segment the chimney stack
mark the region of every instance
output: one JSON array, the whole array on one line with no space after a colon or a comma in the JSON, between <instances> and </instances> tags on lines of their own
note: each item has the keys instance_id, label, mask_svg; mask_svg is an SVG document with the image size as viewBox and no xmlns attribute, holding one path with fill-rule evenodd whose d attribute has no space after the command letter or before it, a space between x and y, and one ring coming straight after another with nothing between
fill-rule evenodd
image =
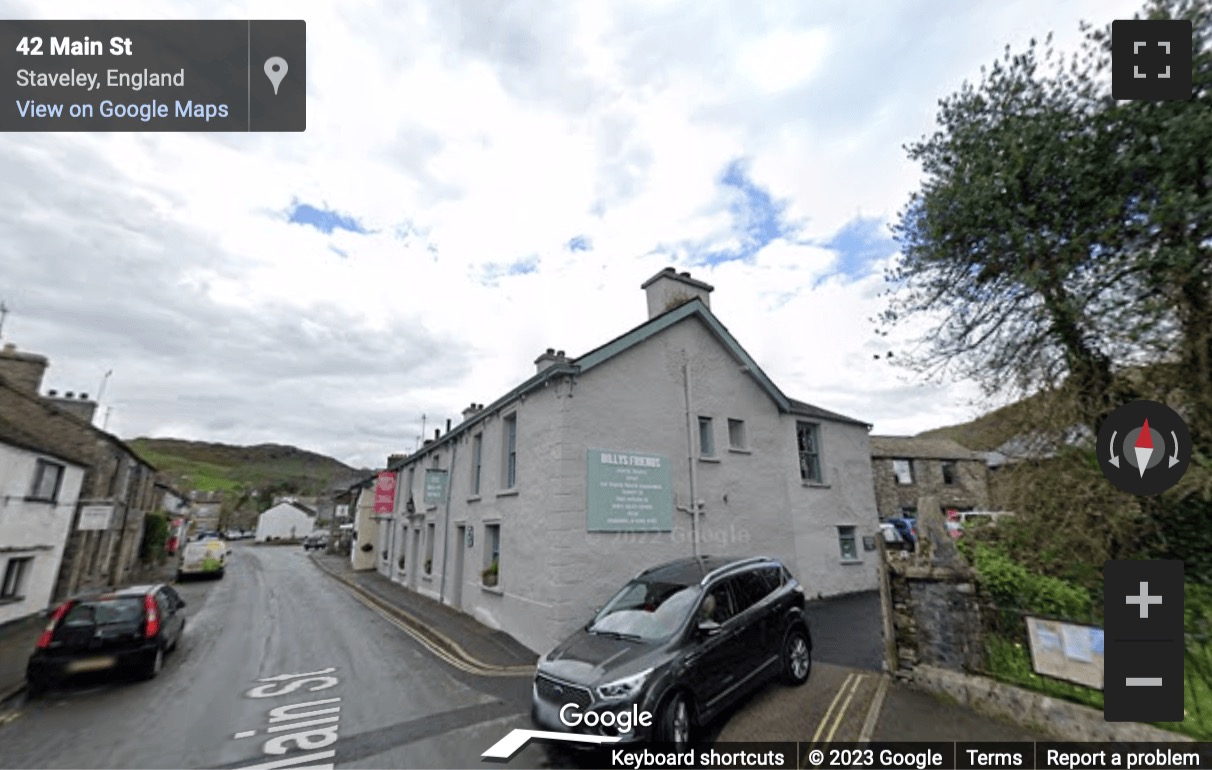
<instances>
[{"instance_id":1,"label":"chimney stack","mask_svg":"<svg viewBox=\"0 0 1212 770\"><path fill-rule=\"evenodd\" d=\"M434 434L434 438L433 440L435 441L439 439L441 435L441 430L439 429L435 429Z\"/></svg>"},{"instance_id":2,"label":"chimney stack","mask_svg":"<svg viewBox=\"0 0 1212 770\"><path fill-rule=\"evenodd\" d=\"M535 361L536 369L536 373L540 373L549 368L559 364L568 363L569 359L564 355L564 351L557 351L553 348L547 348L545 352L538 357Z\"/></svg>"},{"instance_id":3,"label":"chimney stack","mask_svg":"<svg viewBox=\"0 0 1212 770\"><path fill-rule=\"evenodd\" d=\"M478 405L474 402L462 411L462 420L466 421L476 414L482 409L482 405Z\"/></svg>"},{"instance_id":4,"label":"chimney stack","mask_svg":"<svg viewBox=\"0 0 1212 770\"><path fill-rule=\"evenodd\" d=\"M715 288L691 277L689 272L678 273L674 267L667 267L642 284L641 288L646 291L649 320L695 299L699 299L710 310L709 295Z\"/></svg>"},{"instance_id":5,"label":"chimney stack","mask_svg":"<svg viewBox=\"0 0 1212 770\"><path fill-rule=\"evenodd\" d=\"M445 432L448 433L451 431L452 424L452 420L448 417L446 420Z\"/></svg>"},{"instance_id":6,"label":"chimney stack","mask_svg":"<svg viewBox=\"0 0 1212 770\"><path fill-rule=\"evenodd\" d=\"M49 390L43 400L59 409L72 415L88 423L92 424L98 406L97 402L90 400L87 393L76 394L70 391L66 392L61 396L57 395L57 391Z\"/></svg>"},{"instance_id":7,"label":"chimney stack","mask_svg":"<svg viewBox=\"0 0 1212 770\"><path fill-rule=\"evenodd\" d=\"M0 353L0 377L4 378L13 386L29 393L37 394L41 390L43 377L48 366L48 361L46 357L34 354L19 352L14 344L6 343Z\"/></svg>"}]
</instances>

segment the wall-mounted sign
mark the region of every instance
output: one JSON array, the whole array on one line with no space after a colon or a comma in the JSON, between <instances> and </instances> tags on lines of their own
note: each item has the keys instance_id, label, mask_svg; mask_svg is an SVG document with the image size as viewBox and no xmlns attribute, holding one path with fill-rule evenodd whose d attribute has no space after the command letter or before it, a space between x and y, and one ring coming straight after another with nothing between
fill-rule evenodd
<instances>
[{"instance_id":1,"label":"wall-mounted sign","mask_svg":"<svg viewBox=\"0 0 1212 770\"><path fill-rule=\"evenodd\" d=\"M443 469L426 469L424 485L424 501L426 505L438 505L445 501L447 486L447 471Z\"/></svg>"},{"instance_id":2,"label":"wall-mounted sign","mask_svg":"<svg viewBox=\"0 0 1212 770\"><path fill-rule=\"evenodd\" d=\"M114 509L113 505L86 505L81 507L78 525L78 530L84 530L88 531L109 529Z\"/></svg>"},{"instance_id":3,"label":"wall-mounted sign","mask_svg":"<svg viewBox=\"0 0 1212 770\"><path fill-rule=\"evenodd\" d=\"M375 490L374 509L374 514L390 514L394 512L396 485L396 473L392 471L385 471L378 474Z\"/></svg>"},{"instance_id":4,"label":"wall-mounted sign","mask_svg":"<svg viewBox=\"0 0 1212 770\"><path fill-rule=\"evenodd\" d=\"M1097 689L1104 689L1104 633L1102 628L1027 617L1027 623L1033 667L1037 673L1073 682Z\"/></svg>"},{"instance_id":5,"label":"wall-mounted sign","mask_svg":"<svg viewBox=\"0 0 1212 770\"><path fill-rule=\"evenodd\" d=\"M592 532L672 531L672 514L671 467L668 459L660 455L623 451L591 450L587 454L587 530Z\"/></svg>"},{"instance_id":6,"label":"wall-mounted sign","mask_svg":"<svg viewBox=\"0 0 1212 770\"><path fill-rule=\"evenodd\" d=\"M335 505L335 514L337 518L348 518L349 514L349 507L347 504Z\"/></svg>"}]
</instances>

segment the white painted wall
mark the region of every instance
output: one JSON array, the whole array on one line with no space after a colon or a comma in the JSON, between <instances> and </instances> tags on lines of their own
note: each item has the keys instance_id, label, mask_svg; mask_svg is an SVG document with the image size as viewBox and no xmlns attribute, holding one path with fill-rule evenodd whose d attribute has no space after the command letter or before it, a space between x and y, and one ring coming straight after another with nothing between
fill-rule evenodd
<instances>
[{"instance_id":1,"label":"white painted wall","mask_svg":"<svg viewBox=\"0 0 1212 770\"><path fill-rule=\"evenodd\" d=\"M279 539L288 538L302 538L311 533L314 527L314 519L299 509L287 503L281 503L261 513L258 517L255 540L262 543L272 536Z\"/></svg>"},{"instance_id":2,"label":"white painted wall","mask_svg":"<svg viewBox=\"0 0 1212 770\"><path fill-rule=\"evenodd\" d=\"M438 448L440 466L449 469L457 442L449 517L444 505L428 510L423 504L423 468L431 467L433 452L417 458L412 490L418 513L411 519L424 533L426 522L435 522L434 580L416 580L411 545L397 542L397 553L409 553L409 586L450 604L455 576L444 572L446 563L455 564L454 548L464 549L461 608L491 627L503 629L536 651L545 651L578 626L624 582L642 569L694 553L690 516L675 510L672 533L587 533L586 455L589 448L662 454L672 462L672 485L677 505L689 502L689 464L695 463L698 499L705 501L702 553L716 555L770 555L784 560L812 595L829 595L876 588L876 552L863 552L860 537L878 530L866 426L824 422L821 429L825 484L805 487L800 482L794 416L781 414L772 400L697 318L690 318L579 377L576 383L553 382ZM502 489L505 417L512 412L518 416L518 483L515 490ZM498 587L482 587L480 573L487 561L485 524L501 525L501 567ZM859 528L859 562L841 565L836 525L849 522ZM698 459L697 416L714 418L716 462ZM682 370L683 350L691 362L694 458L690 460ZM471 495L472 436L483 433L483 462L480 495ZM747 451L729 451L727 418L746 421ZM473 547L452 542L459 523L473 528Z\"/></svg>"},{"instance_id":3,"label":"white painted wall","mask_svg":"<svg viewBox=\"0 0 1212 770\"><path fill-rule=\"evenodd\" d=\"M379 537L379 527L373 518L374 489L361 490L354 511L354 528L355 536L350 554L351 566L353 570L369 570L374 569L382 546ZM369 544L373 547L368 551L362 551L362 545Z\"/></svg>"},{"instance_id":4,"label":"white painted wall","mask_svg":"<svg viewBox=\"0 0 1212 770\"><path fill-rule=\"evenodd\" d=\"M2 580L9 560L14 558L33 557L26 580L23 601L0 601L0 624L46 609L52 600L54 585L60 569L64 548L72 523L84 475L84 468L52 457L0 442L0 549L21 549L0 551L0 580ZM57 499L54 503L24 500L32 491L38 458L62 464L65 468Z\"/></svg>"}]
</instances>

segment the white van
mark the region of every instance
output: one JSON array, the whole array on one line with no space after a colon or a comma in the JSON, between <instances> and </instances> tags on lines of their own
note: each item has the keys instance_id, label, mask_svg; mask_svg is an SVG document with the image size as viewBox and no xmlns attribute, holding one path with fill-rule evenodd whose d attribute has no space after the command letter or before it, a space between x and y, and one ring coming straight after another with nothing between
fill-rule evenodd
<instances>
[{"instance_id":1,"label":"white van","mask_svg":"<svg viewBox=\"0 0 1212 770\"><path fill-rule=\"evenodd\" d=\"M182 553L177 576L179 580L188 575L209 575L217 579L224 576L228 551L227 544L219 540L205 540L187 543Z\"/></svg>"}]
</instances>

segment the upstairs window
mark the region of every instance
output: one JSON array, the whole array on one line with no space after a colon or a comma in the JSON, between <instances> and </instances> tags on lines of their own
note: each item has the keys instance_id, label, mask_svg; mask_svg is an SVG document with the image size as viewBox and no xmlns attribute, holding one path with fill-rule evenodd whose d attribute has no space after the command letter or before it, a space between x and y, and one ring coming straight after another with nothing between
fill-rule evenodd
<instances>
[{"instance_id":1,"label":"upstairs window","mask_svg":"<svg viewBox=\"0 0 1212 770\"><path fill-rule=\"evenodd\" d=\"M698 419L699 429L699 448L701 457L715 457L713 422L712 418L700 416Z\"/></svg>"},{"instance_id":2,"label":"upstairs window","mask_svg":"<svg viewBox=\"0 0 1212 770\"><path fill-rule=\"evenodd\" d=\"M957 476L956 463L952 461L944 461L941 465L943 483L947 485L953 485L957 484Z\"/></svg>"},{"instance_id":3,"label":"upstairs window","mask_svg":"<svg viewBox=\"0 0 1212 770\"><path fill-rule=\"evenodd\" d=\"M914 483L912 471L912 463L910 459L895 459L892 461L893 471L896 477L898 485L911 485Z\"/></svg>"},{"instance_id":4,"label":"upstairs window","mask_svg":"<svg viewBox=\"0 0 1212 770\"><path fill-rule=\"evenodd\" d=\"M471 490L473 495L479 495L481 486L482 451L483 449L483 433L478 433L473 438L471 472Z\"/></svg>"},{"instance_id":5,"label":"upstairs window","mask_svg":"<svg viewBox=\"0 0 1212 770\"><path fill-rule=\"evenodd\" d=\"M745 425L744 420L734 419L728 419L729 444L731 449L735 449L742 450L747 448L746 440Z\"/></svg>"},{"instance_id":6,"label":"upstairs window","mask_svg":"<svg viewBox=\"0 0 1212 770\"><path fill-rule=\"evenodd\" d=\"M515 413L504 419L504 452L503 485L505 489L512 489L516 487L517 453L516 447L517 437L517 417Z\"/></svg>"},{"instance_id":7,"label":"upstairs window","mask_svg":"<svg viewBox=\"0 0 1212 770\"><path fill-rule=\"evenodd\" d=\"M796 426L798 455L801 479L808 482L821 483L823 479L821 470L819 436L819 424L798 421Z\"/></svg>"},{"instance_id":8,"label":"upstairs window","mask_svg":"<svg viewBox=\"0 0 1212 770\"><path fill-rule=\"evenodd\" d=\"M57 501L58 496L64 471L64 466L47 460L37 459L30 499L38 501L53 502Z\"/></svg>"}]
</instances>

